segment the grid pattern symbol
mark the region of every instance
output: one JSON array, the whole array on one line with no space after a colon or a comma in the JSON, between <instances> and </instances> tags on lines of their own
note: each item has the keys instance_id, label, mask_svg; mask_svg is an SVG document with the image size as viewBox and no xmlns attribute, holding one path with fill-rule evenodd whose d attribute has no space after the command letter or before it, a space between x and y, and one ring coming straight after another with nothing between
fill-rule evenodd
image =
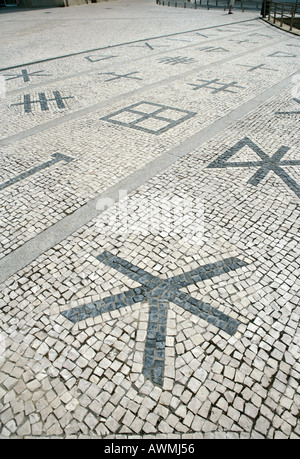
<instances>
[{"instance_id":1,"label":"grid pattern symbol","mask_svg":"<svg viewBox=\"0 0 300 459\"><path fill-rule=\"evenodd\" d=\"M141 101L101 118L101 120L107 121L119 125L143 131L152 134L159 135L181 123L196 115L197 113L156 103Z\"/></svg>"}]
</instances>

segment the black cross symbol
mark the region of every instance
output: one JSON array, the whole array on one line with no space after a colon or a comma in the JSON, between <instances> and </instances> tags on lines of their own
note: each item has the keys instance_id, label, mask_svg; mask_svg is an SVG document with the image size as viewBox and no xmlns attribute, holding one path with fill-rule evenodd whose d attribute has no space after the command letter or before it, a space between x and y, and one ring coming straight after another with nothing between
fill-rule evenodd
<instances>
[{"instance_id":1,"label":"black cross symbol","mask_svg":"<svg viewBox=\"0 0 300 459\"><path fill-rule=\"evenodd\" d=\"M266 177L268 173L272 171L285 182L288 187L300 198L300 187L287 173L281 166L293 166L300 165L300 160L286 160L282 161L283 156L285 155L290 148L282 145L274 154L271 158L258 146L248 138L245 137L207 166L207 168L247 167L252 167L250 166L258 167L258 169L248 181L249 184L256 186ZM250 147L261 159L261 161L229 162L227 161L246 145Z\"/></svg>"},{"instance_id":2,"label":"black cross symbol","mask_svg":"<svg viewBox=\"0 0 300 459\"><path fill-rule=\"evenodd\" d=\"M45 93L43 92L39 93L39 99L37 100L31 100L30 95L25 93L24 97L24 101L20 103L11 104L11 106L14 106L23 105L25 113L29 113L32 111L31 106L31 104L39 103L42 111L47 111L49 110L48 103L46 102L55 101L56 103L58 108L61 109L65 108L64 100L67 99L74 98L71 96L67 97L63 97L61 96L59 91L53 91L54 98L47 99Z\"/></svg>"},{"instance_id":3,"label":"black cross symbol","mask_svg":"<svg viewBox=\"0 0 300 459\"><path fill-rule=\"evenodd\" d=\"M237 65L247 67L249 67L249 70L247 71L252 71L260 69L267 70L278 71L278 70L271 68L269 68L265 66L267 64L262 64L264 63L260 64L256 66L252 66L252 67L248 65L241 64L237 64Z\"/></svg>"},{"instance_id":4,"label":"black cross symbol","mask_svg":"<svg viewBox=\"0 0 300 459\"><path fill-rule=\"evenodd\" d=\"M126 74L117 74L114 72L103 72L98 74L100 75L104 74L108 75L112 75L115 77L105 80L105 82L116 80L121 78L134 79L138 80L142 80L142 78L130 76L140 72L136 71L135 72L131 72Z\"/></svg>"},{"instance_id":5,"label":"black cross symbol","mask_svg":"<svg viewBox=\"0 0 300 459\"><path fill-rule=\"evenodd\" d=\"M52 76L49 74L41 74L42 70L33 72L32 73L28 73L26 69L22 69L21 72L21 74L8 75L4 75L4 76L8 76L11 78L6 78L6 80L8 80L20 78L22 77L24 82L26 82L30 81L30 76Z\"/></svg>"},{"instance_id":6,"label":"black cross symbol","mask_svg":"<svg viewBox=\"0 0 300 459\"><path fill-rule=\"evenodd\" d=\"M62 312L64 316L74 323L111 311L120 309L140 302L147 301L150 307L149 312L149 318L145 346L143 374L155 384L162 385L163 381L165 353L167 316L169 302L173 302L184 310L204 320L231 335L235 333L240 323L237 319L232 318L203 301L194 299L188 294L180 291L180 289L245 266L247 263L234 257L228 258L214 263L201 266L186 273L178 275L168 279L161 279L105 250L97 259L106 265L117 270L140 284L140 287L130 289L123 293L112 296Z\"/></svg>"},{"instance_id":7,"label":"black cross symbol","mask_svg":"<svg viewBox=\"0 0 300 459\"><path fill-rule=\"evenodd\" d=\"M212 93L217 93L221 91L227 92L236 93L236 91L233 91L227 88L233 87L236 88L245 88L242 86L237 85L237 82L225 83L219 83L219 79L217 78L212 80L197 79L197 81L204 81L205 83L200 85L196 84L188 83L189 85L194 86L193 90L197 90L204 87L208 89L212 89ZM214 87L209 85L213 84L220 85L220 87Z\"/></svg>"}]
</instances>

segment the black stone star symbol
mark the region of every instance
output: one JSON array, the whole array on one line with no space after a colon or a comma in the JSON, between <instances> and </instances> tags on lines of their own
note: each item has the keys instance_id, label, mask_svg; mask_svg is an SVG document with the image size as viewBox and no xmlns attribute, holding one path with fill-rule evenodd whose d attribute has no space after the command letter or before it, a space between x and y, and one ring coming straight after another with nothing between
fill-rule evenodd
<instances>
[{"instance_id":1,"label":"black stone star symbol","mask_svg":"<svg viewBox=\"0 0 300 459\"><path fill-rule=\"evenodd\" d=\"M247 263L234 257L229 258L210 264L206 264L188 272L168 279L161 279L105 250L97 259L106 265L113 268L139 283L140 287L129 289L128 291L64 311L62 314L72 322L76 323L82 320L97 316L105 312L116 310L141 302L147 301L150 307L144 357L143 374L154 383L161 386L163 382L166 338L167 315L169 302L173 302L184 310L189 312L224 331L229 335L233 335L240 323L237 319L232 318L203 301L194 299L188 294L180 291L180 289L243 267L247 265Z\"/></svg>"}]
</instances>

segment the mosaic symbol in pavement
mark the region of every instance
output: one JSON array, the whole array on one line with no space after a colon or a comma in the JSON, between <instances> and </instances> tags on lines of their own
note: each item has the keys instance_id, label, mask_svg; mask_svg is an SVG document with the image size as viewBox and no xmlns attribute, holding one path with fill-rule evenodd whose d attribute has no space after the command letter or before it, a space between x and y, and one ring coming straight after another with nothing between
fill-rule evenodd
<instances>
[{"instance_id":1,"label":"mosaic symbol in pavement","mask_svg":"<svg viewBox=\"0 0 300 459\"><path fill-rule=\"evenodd\" d=\"M24 101L20 103L11 104L11 106L19 106L23 105L25 113L31 113L32 109L31 105L36 103L40 104L40 107L42 111L48 111L49 109L48 102L50 102L54 101L59 109L64 109L65 107L64 100L73 98L73 96L63 97L61 95L59 91L53 91L53 94L54 98L49 98L48 100L44 92L39 93L38 97L40 98L37 100L31 100L31 96L29 94L25 94L24 97Z\"/></svg>"},{"instance_id":2,"label":"mosaic symbol in pavement","mask_svg":"<svg viewBox=\"0 0 300 459\"><path fill-rule=\"evenodd\" d=\"M34 174L55 164L56 163L61 161L70 162L74 159L70 157L63 154L57 153L51 155L53 159L48 161L33 168L1 184L0 185L0 190L2 190L24 179L25 179Z\"/></svg>"},{"instance_id":3,"label":"mosaic symbol in pavement","mask_svg":"<svg viewBox=\"0 0 300 459\"><path fill-rule=\"evenodd\" d=\"M222 168L233 167L237 168L244 167L248 168L251 167L258 167L258 169L248 181L249 184L256 186L267 176L269 172L273 171L278 177L282 179L287 186L300 198L300 187L288 174L281 166L300 166L300 160L281 160L290 148L285 146L282 146L270 157L258 146L253 142L249 138L245 137L207 166L207 168ZM227 162L232 157L245 146L249 147L260 157L261 161Z\"/></svg>"},{"instance_id":4,"label":"mosaic symbol in pavement","mask_svg":"<svg viewBox=\"0 0 300 459\"><path fill-rule=\"evenodd\" d=\"M174 303L183 309L224 331L231 336L236 332L240 322L206 303L195 299L188 294L180 291L180 289L243 267L248 263L233 257L213 263L201 266L186 273L167 279L161 279L118 257L105 250L97 259L106 265L117 270L140 284L140 287L134 288L122 293L108 297L98 301L73 308L61 313L68 319L74 323L111 311L145 301L149 303L149 318L145 345L143 374L155 384L161 386L163 382L165 354L167 318L169 301Z\"/></svg>"},{"instance_id":5,"label":"mosaic symbol in pavement","mask_svg":"<svg viewBox=\"0 0 300 459\"><path fill-rule=\"evenodd\" d=\"M172 65L183 64L189 64L196 61L195 60L194 58L189 58L182 56L176 56L174 57L165 57L158 60L160 61L158 62Z\"/></svg>"},{"instance_id":6,"label":"mosaic symbol in pavement","mask_svg":"<svg viewBox=\"0 0 300 459\"><path fill-rule=\"evenodd\" d=\"M209 47L198 48L198 50L208 52L228 52L230 51L222 47L217 47L207 46Z\"/></svg>"},{"instance_id":7,"label":"mosaic symbol in pavement","mask_svg":"<svg viewBox=\"0 0 300 459\"><path fill-rule=\"evenodd\" d=\"M242 64L236 64L239 66L248 67L250 72L252 71L259 70L266 70L279 71L276 69L266 67L266 64L262 63L255 66L248 65Z\"/></svg>"},{"instance_id":8,"label":"mosaic symbol in pavement","mask_svg":"<svg viewBox=\"0 0 300 459\"><path fill-rule=\"evenodd\" d=\"M250 35L251 36L262 36L268 38L273 38L272 36L261 33L256 32Z\"/></svg>"},{"instance_id":9,"label":"mosaic symbol in pavement","mask_svg":"<svg viewBox=\"0 0 300 459\"><path fill-rule=\"evenodd\" d=\"M201 81L206 83L200 85L198 84L188 83L189 85L194 86L192 89L195 90L202 88L212 89L211 93L217 93L223 91L225 92L236 93L236 91L233 91L227 88L245 88L242 86L237 85L237 82L225 83L221 83L218 78L215 79L211 80L197 79L197 81ZM213 84L214 85L219 85L219 87L211 86L209 86Z\"/></svg>"},{"instance_id":10,"label":"mosaic symbol in pavement","mask_svg":"<svg viewBox=\"0 0 300 459\"><path fill-rule=\"evenodd\" d=\"M129 45L129 47L142 47L146 46L152 51L156 49L154 47L153 44L151 45L147 42L143 43L145 44L141 44ZM155 43L155 47L157 48L158 46L158 48L163 47L169 47L169 45L159 44Z\"/></svg>"},{"instance_id":11,"label":"mosaic symbol in pavement","mask_svg":"<svg viewBox=\"0 0 300 459\"><path fill-rule=\"evenodd\" d=\"M276 51L278 52L275 52L267 56L270 57L298 57L294 54L288 53L280 51Z\"/></svg>"},{"instance_id":12,"label":"mosaic symbol in pavement","mask_svg":"<svg viewBox=\"0 0 300 459\"><path fill-rule=\"evenodd\" d=\"M114 55L106 56L103 56L103 55L99 57L92 55L88 55L90 56L85 56L85 60L86 58L88 61L93 63L94 62L98 62L103 60L110 59L118 56Z\"/></svg>"},{"instance_id":13,"label":"mosaic symbol in pavement","mask_svg":"<svg viewBox=\"0 0 300 459\"><path fill-rule=\"evenodd\" d=\"M145 42L145 44L150 50L154 50L154 49L149 43Z\"/></svg>"},{"instance_id":14,"label":"mosaic symbol in pavement","mask_svg":"<svg viewBox=\"0 0 300 459\"><path fill-rule=\"evenodd\" d=\"M6 76L10 77L5 79L7 80L11 80L14 79L23 78L24 83L25 82L29 82L30 81L30 77L43 76L51 76L51 74L46 74L40 73L43 71L41 70L29 73L28 72L26 69L22 69L20 74L7 75L3 75Z\"/></svg>"},{"instance_id":15,"label":"mosaic symbol in pavement","mask_svg":"<svg viewBox=\"0 0 300 459\"><path fill-rule=\"evenodd\" d=\"M276 112L276 114L300 114L300 111L288 111L286 112ZM296 103L300 104L300 99L294 98L293 97L293 101L298 102Z\"/></svg>"},{"instance_id":16,"label":"mosaic symbol in pavement","mask_svg":"<svg viewBox=\"0 0 300 459\"><path fill-rule=\"evenodd\" d=\"M202 34L198 32L197 32L194 34L201 36L205 38L210 38L206 35Z\"/></svg>"},{"instance_id":17,"label":"mosaic symbol in pavement","mask_svg":"<svg viewBox=\"0 0 300 459\"><path fill-rule=\"evenodd\" d=\"M229 32L230 33L240 32L240 29L231 29L226 27L225 29L217 29L218 32L227 33Z\"/></svg>"},{"instance_id":18,"label":"mosaic symbol in pavement","mask_svg":"<svg viewBox=\"0 0 300 459\"><path fill-rule=\"evenodd\" d=\"M159 135L196 115L196 113L181 109L144 101L141 101L101 118L101 120L107 121L119 125L143 131L152 134Z\"/></svg>"},{"instance_id":19,"label":"mosaic symbol in pavement","mask_svg":"<svg viewBox=\"0 0 300 459\"><path fill-rule=\"evenodd\" d=\"M142 80L142 78L131 76L132 75L139 73L139 71L136 71L125 74L117 74L114 72L103 72L98 74L101 75L112 75L113 77L106 80L104 81L106 82L115 80L123 78L129 79Z\"/></svg>"},{"instance_id":20,"label":"mosaic symbol in pavement","mask_svg":"<svg viewBox=\"0 0 300 459\"><path fill-rule=\"evenodd\" d=\"M230 41L234 42L238 44L249 43L256 44L259 42L254 42L248 39L240 40L231 39L228 41Z\"/></svg>"}]
</instances>

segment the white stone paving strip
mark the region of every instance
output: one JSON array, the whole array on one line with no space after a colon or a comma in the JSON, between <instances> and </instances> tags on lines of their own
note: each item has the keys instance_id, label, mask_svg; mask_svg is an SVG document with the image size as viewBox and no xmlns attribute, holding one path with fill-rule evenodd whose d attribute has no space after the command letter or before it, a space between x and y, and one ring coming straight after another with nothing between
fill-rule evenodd
<instances>
[{"instance_id":1,"label":"white stone paving strip","mask_svg":"<svg viewBox=\"0 0 300 459\"><path fill-rule=\"evenodd\" d=\"M262 78L261 71L251 78L251 83L247 78L247 71L242 66L236 66L239 72L232 75L227 61L217 60L214 64L219 64L222 71L222 79L218 78L211 85L217 87L218 95L211 100L210 93L210 84L204 83L205 89L194 94L193 101L188 98L192 92L190 81L200 82L199 75L207 82L214 77L214 69L204 65L201 74L189 72L184 79L180 72L163 88L159 85L150 92L146 85L130 92L131 96L127 103L136 102L139 92L146 98L160 102L162 89L168 99L167 104L176 108L178 90L186 94L189 105L185 104L186 109L192 108L197 115L177 128L177 136L174 129L162 136L159 151L155 141L151 142L144 136L129 137L127 147L125 139L118 135L119 131L111 126L109 137L102 130L101 153L102 167L96 169L93 165L99 154L98 139L95 134L99 129L97 122L98 115L102 120L111 120L111 111L122 107L119 102L111 109L108 118L103 116L103 111L91 112L88 118L76 117L70 121L67 112L72 111L70 106L61 115L60 119L51 122L51 129L47 129L47 123L36 128L39 132L25 131L24 143L20 141L5 147L5 156L7 160L11 155L23 157L25 169L30 169L33 160L37 162L35 150L41 158L36 164L48 161L47 144L51 135L58 151L62 150L75 160L70 168L65 167L53 169L39 178L36 183L41 182L43 189L49 178L53 188L56 174L58 194L54 192L43 199L42 193L40 199L49 201L47 207L33 206L34 196L28 187L28 181L24 181L23 199L16 203L14 196L23 186L13 187L13 193L4 194L9 212L4 212L5 230L3 237L4 245L1 258L66 215L72 213L106 188L130 173L130 166L138 169L192 134L199 129L199 122L204 127L233 110L238 105L267 88L271 79L273 84L298 67L290 57L283 73L278 74L277 69L271 69L273 75L267 79ZM91 97L96 96L101 87L101 98L105 98L103 82L92 80L88 82L84 79L80 84L81 93L80 103L85 106L86 100L83 87L92 86ZM44 122L45 117L57 116L58 108L51 115L35 106L31 109L33 113L25 114L28 124ZM68 188L63 200L61 190L64 186L59 177L60 171L72 176L72 181L68 179ZM138 126L148 132L162 133L164 131L151 128L155 120L147 120ZM8 172L3 181L12 180L12 170L16 165L10 160L3 168ZM236 98L230 88L237 77L243 84ZM109 94L116 92L120 94L129 87L112 85ZM125 152L127 158L126 165L121 164L122 158L120 151ZM111 165L114 156L113 164L119 163L117 176ZM268 54L275 49L271 42L265 52ZM66 87L65 94L72 93L75 88ZM16 174L23 173L18 160ZM259 53L252 53L252 59L262 58ZM77 138L76 146L70 143L69 138ZM88 169L93 174L93 182L87 176ZM16 226L15 214L19 215L23 216L18 219L20 223ZM143 140L147 149L147 156L143 151ZM6 125L13 129L15 125L11 122ZM89 138L89 150L84 146ZM204 54L209 57L210 53L205 49ZM35 94L35 100L39 101L39 94ZM46 211L51 205L51 215ZM111 101L119 99L116 95ZM85 151L83 160L81 151ZM17 111L23 108L18 105ZM14 121L19 125L18 118ZM189 109L186 114L192 113Z\"/></svg>"},{"instance_id":2,"label":"white stone paving strip","mask_svg":"<svg viewBox=\"0 0 300 459\"><path fill-rule=\"evenodd\" d=\"M265 91L226 116L220 119L211 126L207 127L192 136L178 146L160 156L149 164L119 182L77 210L70 216L65 217L60 221L27 242L11 254L0 260L0 282L4 281L10 276L27 265L41 254L55 245L94 218L105 209L97 209L97 201L103 200L111 205L117 202L120 197L119 190L133 191L141 185L146 182L160 171L168 167L179 158L186 155L195 148L214 136L221 131L231 125L261 104L262 104L275 94L278 94L292 82L293 74L291 76Z\"/></svg>"},{"instance_id":3,"label":"white stone paving strip","mask_svg":"<svg viewBox=\"0 0 300 459\"><path fill-rule=\"evenodd\" d=\"M45 122L39 124L19 133L4 137L0 141L0 147L5 146L17 141L49 129L54 126L67 123L69 121L74 119L83 117L117 101L128 98L133 95L145 92L147 90L151 91L154 88L158 87L159 85L170 84L178 78L178 77L185 78L195 71L202 71L210 65L216 65L216 61L212 63L200 66L178 75L172 75L165 79L166 72L159 72L159 76L163 75L164 78L139 88L135 88L130 91L116 95L101 102L96 103L78 110L76 110L69 114L64 114L64 116ZM249 56L250 50L247 50L230 57L218 58L218 64L220 65L234 59L238 59L244 56ZM270 46L270 43L262 46L253 48L251 52L257 52L259 49L263 49ZM282 39L277 42L272 42L272 46L283 42ZM8 127L14 124L11 117ZM7 93L7 97L9 97L11 93ZM18 127L13 130L15 131Z\"/></svg>"}]
</instances>

